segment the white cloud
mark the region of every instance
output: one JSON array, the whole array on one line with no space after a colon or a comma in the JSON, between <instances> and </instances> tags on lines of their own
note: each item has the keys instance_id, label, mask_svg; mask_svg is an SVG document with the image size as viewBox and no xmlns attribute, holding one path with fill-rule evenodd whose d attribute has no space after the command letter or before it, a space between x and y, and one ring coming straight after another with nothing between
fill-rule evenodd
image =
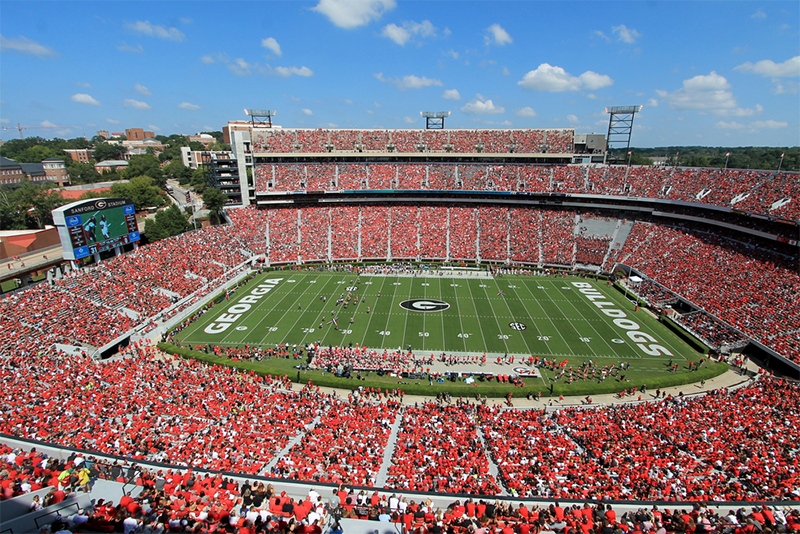
<instances>
[{"instance_id":1,"label":"white cloud","mask_svg":"<svg viewBox=\"0 0 800 534\"><path fill-rule=\"evenodd\" d=\"M374 111L372 110L365 110L365 114L366 113L370 115L374 115Z\"/></svg>"},{"instance_id":2,"label":"white cloud","mask_svg":"<svg viewBox=\"0 0 800 534\"><path fill-rule=\"evenodd\" d=\"M282 51L280 46L276 39L272 37L269 37L262 40L261 43L262 47L264 47L272 51L278 57L282 56Z\"/></svg>"},{"instance_id":3,"label":"white cloud","mask_svg":"<svg viewBox=\"0 0 800 534\"><path fill-rule=\"evenodd\" d=\"M254 73L265 75L273 75L283 77L299 76L304 77L309 77L314 75L313 70L305 66L297 67L293 66L289 67L279 66L274 68L269 65L263 66L258 63L253 63L249 62L243 58L238 58L231 60L226 54L206 55L200 58L201 62L208 64L222 63L235 75L241 77L250 76Z\"/></svg>"},{"instance_id":4,"label":"white cloud","mask_svg":"<svg viewBox=\"0 0 800 534\"><path fill-rule=\"evenodd\" d=\"M480 95L478 95L479 98L474 99L461 108L461 111L468 114L500 114L505 112L505 108L499 106L495 106L491 99L484 101Z\"/></svg>"},{"instance_id":5,"label":"white cloud","mask_svg":"<svg viewBox=\"0 0 800 534\"><path fill-rule=\"evenodd\" d=\"M104 119L110 124L116 125L121 123L120 122L120 121L112 119Z\"/></svg>"},{"instance_id":6,"label":"white cloud","mask_svg":"<svg viewBox=\"0 0 800 534\"><path fill-rule=\"evenodd\" d=\"M511 44L513 40L506 30L502 28L499 24L495 23L486 28L486 34L484 39L486 45L496 44L502 46L507 44Z\"/></svg>"},{"instance_id":7,"label":"white cloud","mask_svg":"<svg viewBox=\"0 0 800 534\"><path fill-rule=\"evenodd\" d=\"M589 90L595 90L612 85L614 81L607 75L603 75L590 71L586 71L578 77L583 88Z\"/></svg>"},{"instance_id":8,"label":"white cloud","mask_svg":"<svg viewBox=\"0 0 800 534\"><path fill-rule=\"evenodd\" d=\"M134 91L139 94L144 95L152 95L151 91L146 87L138 83L137 82L134 86Z\"/></svg>"},{"instance_id":9,"label":"white cloud","mask_svg":"<svg viewBox=\"0 0 800 534\"><path fill-rule=\"evenodd\" d=\"M152 107L145 102L132 99L126 99L122 101L122 105L125 107L131 108L139 110L148 110Z\"/></svg>"},{"instance_id":10,"label":"white cloud","mask_svg":"<svg viewBox=\"0 0 800 534\"><path fill-rule=\"evenodd\" d=\"M610 42L611 39L603 32L599 30L595 30L597 31L592 32L592 35L608 42Z\"/></svg>"},{"instance_id":11,"label":"white cloud","mask_svg":"<svg viewBox=\"0 0 800 534\"><path fill-rule=\"evenodd\" d=\"M8 124L10 122L9 119L5 118L0 118L0 123L4 124Z\"/></svg>"},{"instance_id":12,"label":"white cloud","mask_svg":"<svg viewBox=\"0 0 800 534\"><path fill-rule=\"evenodd\" d=\"M311 110L307 108L303 108L301 111L303 114L311 116L313 114L312 110Z\"/></svg>"},{"instance_id":13,"label":"white cloud","mask_svg":"<svg viewBox=\"0 0 800 534\"><path fill-rule=\"evenodd\" d=\"M415 75L407 75L400 78L385 78L381 72L374 75L379 81L395 85L399 90L416 89L431 86L442 86L443 84L441 80L424 77L419 77Z\"/></svg>"},{"instance_id":14,"label":"white cloud","mask_svg":"<svg viewBox=\"0 0 800 534\"><path fill-rule=\"evenodd\" d=\"M413 124L417 122L417 120L411 117L407 116L403 118L403 122L407 124Z\"/></svg>"},{"instance_id":15,"label":"white cloud","mask_svg":"<svg viewBox=\"0 0 800 534\"><path fill-rule=\"evenodd\" d=\"M262 72L263 68L256 63L252 64L246 61L242 58L238 58L231 62L226 58L222 61L227 64L227 68L234 74L237 76L250 76L253 70Z\"/></svg>"},{"instance_id":16,"label":"white cloud","mask_svg":"<svg viewBox=\"0 0 800 534\"><path fill-rule=\"evenodd\" d=\"M303 66L298 68L299 67L279 67L274 67L274 71L278 76L285 77L289 77L295 75L304 77L308 77L313 76L313 71L307 67Z\"/></svg>"},{"instance_id":17,"label":"white cloud","mask_svg":"<svg viewBox=\"0 0 800 534\"><path fill-rule=\"evenodd\" d=\"M529 118L539 116L533 108L527 106L519 109L515 114L518 117L524 117Z\"/></svg>"},{"instance_id":18,"label":"white cloud","mask_svg":"<svg viewBox=\"0 0 800 534\"><path fill-rule=\"evenodd\" d=\"M82 82L76 82L75 85L80 87L87 88L92 88L92 86L90 83Z\"/></svg>"},{"instance_id":19,"label":"white cloud","mask_svg":"<svg viewBox=\"0 0 800 534\"><path fill-rule=\"evenodd\" d=\"M424 20L420 23L413 21L404 21L401 26L391 23L383 28L381 35L390 39L399 45L403 46L408 42L417 38L435 37L437 34L437 28L428 20Z\"/></svg>"},{"instance_id":20,"label":"white cloud","mask_svg":"<svg viewBox=\"0 0 800 534\"><path fill-rule=\"evenodd\" d=\"M781 63L777 63L768 59L758 61L755 63L747 62L736 67L733 69L758 74L767 77L775 78L792 77L800 76L800 54Z\"/></svg>"},{"instance_id":21,"label":"white cloud","mask_svg":"<svg viewBox=\"0 0 800 534\"><path fill-rule=\"evenodd\" d=\"M758 20L763 20L763 19L767 18L767 14L762 10L758 9L750 18Z\"/></svg>"},{"instance_id":22,"label":"white cloud","mask_svg":"<svg viewBox=\"0 0 800 534\"><path fill-rule=\"evenodd\" d=\"M148 125L148 127L151 131L156 132L162 131L161 130L160 128L156 126L151 124L152 125Z\"/></svg>"},{"instance_id":23,"label":"white cloud","mask_svg":"<svg viewBox=\"0 0 800 534\"><path fill-rule=\"evenodd\" d=\"M179 21L180 22L187 25L192 23L193 21L193 19L184 17L185 18L180 18Z\"/></svg>"},{"instance_id":24,"label":"white cloud","mask_svg":"<svg viewBox=\"0 0 800 534\"><path fill-rule=\"evenodd\" d=\"M143 54L144 50L141 44L134 46L129 45L123 42L122 44L117 47L118 50L132 53Z\"/></svg>"},{"instance_id":25,"label":"white cloud","mask_svg":"<svg viewBox=\"0 0 800 534\"><path fill-rule=\"evenodd\" d=\"M352 29L367 24L372 21L380 18L384 13L393 9L397 6L395 0L320 0L318 4L311 9L325 15L335 25L344 29Z\"/></svg>"},{"instance_id":26,"label":"white cloud","mask_svg":"<svg viewBox=\"0 0 800 534\"><path fill-rule=\"evenodd\" d=\"M186 102L181 102L177 107L180 109L189 110L193 111L201 109L201 106L194 104Z\"/></svg>"},{"instance_id":27,"label":"white cloud","mask_svg":"<svg viewBox=\"0 0 800 534\"><path fill-rule=\"evenodd\" d=\"M459 91L455 89L449 89L444 91L443 96L444 99L453 100L460 100L461 98Z\"/></svg>"},{"instance_id":28,"label":"white cloud","mask_svg":"<svg viewBox=\"0 0 800 534\"><path fill-rule=\"evenodd\" d=\"M45 127L53 127L57 126L53 123L47 120L40 122L40 126Z\"/></svg>"},{"instance_id":29,"label":"white cloud","mask_svg":"<svg viewBox=\"0 0 800 534\"><path fill-rule=\"evenodd\" d=\"M510 75L510 71L505 65L502 70L502 74L505 76L506 76Z\"/></svg>"},{"instance_id":30,"label":"white cloud","mask_svg":"<svg viewBox=\"0 0 800 534\"><path fill-rule=\"evenodd\" d=\"M576 91L584 89L595 90L612 85L614 81L609 76L596 73L592 71L587 71L576 77L566 72L562 67L552 66L547 63L543 63L536 69L528 72L517 84L526 89L554 92Z\"/></svg>"},{"instance_id":31,"label":"white cloud","mask_svg":"<svg viewBox=\"0 0 800 534\"><path fill-rule=\"evenodd\" d=\"M687 111L693 110L703 112L708 112L723 116L736 117L749 116L760 114L763 109L759 104L754 109L738 107L736 100L732 92L728 91L730 85L724 77L713 71L708 75L699 75L683 81L683 87L672 92L657 90L657 94L663 99L672 110Z\"/></svg>"},{"instance_id":32,"label":"white cloud","mask_svg":"<svg viewBox=\"0 0 800 534\"><path fill-rule=\"evenodd\" d=\"M789 127L787 122L771 120L765 121L754 121L750 123L751 128L762 129L766 128L769 129L779 129Z\"/></svg>"},{"instance_id":33,"label":"white cloud","mask_svg":"<svg viewBox=\"0 0 800 534\"><path fill-rule=\"evenodd\" d=\"M446 56L450 57L455 60L459 60L460 55L459 53L451 49L445 52Z\"/></svg>"},{"instance_id":34,"label":"white cloud","mask_svg":"<svg viewBox=\"0 0 800 534\"><path fill-rule=\"evenodd\" d=\"M659 102L658 101L658 100L657 100L653 98L649 99L647 103L648 107L658 107Z\"/></svg>"},{"instance_id":35,"label":"white cloud","mask_svg":"<svg viewBox=\"0 0 800 534\"><path fill-rule=\"evenodd\" d=\"M746 130L750 132L754 132L760 129L780 129L788 127L788 123L782 121L768 120L766 121L753 121L746 125L735 121L728 122L720 121L715 124L715 127L726 130Z\"/></svg>"},{"instance_id":36,"label":"white cloud","mask_svg":"<svg viewBox=\"0 0 800 534\"><path fill-rule=\"evenodd\" d=\"M775 94L797 94L800 90L800 84L792 81L781 81L773 80L775 83Z\"/></svg>"},{"instance_id":37,"label":"white cloud","mask_svg":"<svg viewBox=\"0 0 800 534\"><path fill-rule=\"evenodd\" d=\"M597 99L598 98L597 95L596 95L592 93L588 93L587 95L586 93L586 98L593 100Z\"/></svg>"},{"instance_id":38,"label":"white cloud","mask_svg":"<svg viewBox=\"0 0 800 534\"><path fill-rule=\"evenodd\" d=\"M74 102L84 104L96 106L101 106L100 102L91 96L87 94L83 93L78 93L71 96L70 100Z\"/></svg>"},{"instance_id":39,"label":"white cloud","mask_svg":"<svg viewBox=\"0 0 800 534\"><path fill-rule=\"evenodd\" d=\"M634 29L630 29L623 25L619 25L612 28L612 32L618 36L618 40L626 43L631 44L635 43L638 38L642 35Z\"/></svg>"},{"instance_id":40,"label":"white cloud","mask_svg":"<svg viewBox=\"0 0 800 534\"><path fill-rule=\"evenodd\" d=\"M22 36L15 38L6 38L0 34L0 50L7 51L14 51L26 54L34 55L41 58L45 58L51 56L55 57L59 55L54 49Z\"/></svg>"},{"instance_id":41,"label":"white cloud","mask_svg":"<svg viewBox=\"0 0 800 534\"><path fill-rule=\"evenodd\" d=\"M144 35L177 42L181 42L185 40L185 35L179 30L177 28L160 26L151 24L149 21L136 21L136 22L126 24L126 27L131 30Z\"/></svg>"},{"instance_id":42,"label":"white cloud","mask_svg":"<svg viewBox=\"0 0 800 534\"><path fill-rule=\"evenodd\" d=\"M580 119L575 115L573 114L569 114L567 117L568 122L569 122L574 125L580 123Z\"/></svg>"}]
</instances>

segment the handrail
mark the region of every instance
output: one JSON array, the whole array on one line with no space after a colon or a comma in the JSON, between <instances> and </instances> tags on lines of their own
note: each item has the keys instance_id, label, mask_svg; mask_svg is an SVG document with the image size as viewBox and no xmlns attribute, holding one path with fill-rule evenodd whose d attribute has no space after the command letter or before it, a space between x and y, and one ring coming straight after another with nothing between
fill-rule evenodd
<instances>
[{"instance_id":1,"label":"handrail","mask_svg":"<svg viewBox=\"0 0 800 534\"><path fill-rule=\"evenodd\" d=\"M41 525L39 523L39 519L50 516L54 513L58 513L61 510L74 506L76 510L76 512L80 510L80 507L78 503L73 501L62 506L58 508L52 509L47 508L42 510L43 511L47 510L46 513L35 518L34 519L35 525L36 523L37 528L41 528Z\"/></svg>"}]
</instances>

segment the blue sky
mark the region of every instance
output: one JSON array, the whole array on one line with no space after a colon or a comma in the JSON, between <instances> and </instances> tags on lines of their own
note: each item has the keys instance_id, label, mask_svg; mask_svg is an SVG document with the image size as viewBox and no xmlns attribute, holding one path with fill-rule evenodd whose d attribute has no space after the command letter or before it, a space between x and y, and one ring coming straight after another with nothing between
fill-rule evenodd
<instances>
[{"instance_id":1,"label":"blue sky","mask_svg":"<svg viewBox=\"0 0 800 534\"><path fill-rule=\"evenodd\" d=\"M275 123L287 127L422 128L421 110L451 110L447 128L531 128L574 127L577 133L607 132L606 106L643 104L635 123L632 145L784 146L800 144L800 7L799 1L603 2L335 0L256 2L215 1L197 2L47 2L4 0L0 11L0 120L3 126L58 126L70 129L30 129L25 135L73 137L140 126L163 134L218 130L229 120L245 119L243 108L277 109ZM4 141L18 136L17 130L3 130Z\"/></svg>"}]
</instances>

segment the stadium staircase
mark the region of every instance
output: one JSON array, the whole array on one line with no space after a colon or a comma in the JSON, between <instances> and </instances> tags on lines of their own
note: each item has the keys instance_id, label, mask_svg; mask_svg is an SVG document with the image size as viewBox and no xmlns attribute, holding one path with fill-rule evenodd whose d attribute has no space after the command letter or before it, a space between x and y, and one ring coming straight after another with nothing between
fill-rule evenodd
<instances>
[{"instance_id":1,"label":"stadium staircase","mask_svg":"<svg viewBox=\"0 0 800 534\"><path fill-rule=\"evenodd\" d=\"M288 454L292 447L300 443L304 436L316 427L320 420L320 416L317 416L291 439L289 441L283 449L277 453L274 457L258 474L261 476L272 476L271 473L280 460Z\"/></svg>"},{"instance_id":2,"label":"stadium staircase","mask_svg":"<svg viewBox=\"0 0 800 534\"><path fill-rule=\"evenodd\" d=\"M509 493L502 479L497 465L491 453L486 446L486 441L481 426L476 422L475 427L476 431L476 435L487 458L489 463L488 468L489 472L494 478L500 490L500 495L508 497Z\"/></svg>"},{"instance_id":3,"label":"stadium staircase","mask_svg":"<svg viewBox=\"0 0 800 534\"><path fill-rule=\"evenodd\" d=\"M619 220L618 219L614 232L613 232L609 249L603 260L602 264L603 268L608 269L610 263L617 260L615 256L623 249L633 227L633 223L625 221ZM614 251L618 251L615 254Z\"/></svg>"},{"instance_id":4,"label":"stadium staircase","mask_svg":"<svg viewBox=\"0 0 800 534\"><path fill-rule=\"evenodd\" d=\"M392 425L389 437L383 455L381 466L376 475L375 487L385 487L388 476L388 470L392 463L391 460L396 446L398 434L402 419L402 412L398 412L394 422Z\"/></svg>"}]
</instances>

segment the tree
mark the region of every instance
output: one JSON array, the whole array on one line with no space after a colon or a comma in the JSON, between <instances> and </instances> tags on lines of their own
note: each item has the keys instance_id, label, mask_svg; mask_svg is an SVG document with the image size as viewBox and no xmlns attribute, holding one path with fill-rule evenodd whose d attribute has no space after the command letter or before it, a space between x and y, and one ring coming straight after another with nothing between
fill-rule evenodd
<instances>
[{"instance_id":1,"label":"tree","mask_svg":"<svg viewBox=\"0 0 800 534\"><path fill-rule=\"evenodd\" d=\"M191 169L183 165L182 160L173 160L163 168L164 173L169 177L178 180L180 184L187 183L191 179L192 173Z\"/></svg>"},{"instance_id":2,"label":"tree","mask_svg":"<svg viewBox=\"0 0 800 534\"><path fill-rule=\"evenodd\" d=\"M51 210L68 203L60 194L52 190L52 185L35 184L26 179L22 183L20 187L10 192L3 191L0 195L0 229L31 229L44 228L44 226L53 224Z\"/></svg>"},{"instance_id":3,"label":"tree","mask_svg":"<svg viewBox=\"0 0 800 534\"><path fill-rule=\"evenodd\" d=\"M227 201L227 196L218 189L211 187L207 187L202 195L203 201L206 207L211 213L213 219L217 219L217 215Z\"/></svg>"},{"instance_id":4,"label":"tree","mask_svg":"<svg viewBox=\"0 0 800 534\"><path fill-rule=\"evenodd\" d=\"M193 171L191 178L190 183L193 188L198 194L202 195L207 185L207 178L202 168L198 168Z\"/></svg>"},{"instance_id":5,"label":"tree","mask_svg":"<svg viewBox=\"0 0 800 534\"><path fill-rule=\"evenodd\" d=\"M132 156L129 161L129 165L123 172L123 177L148 176L153 179L155 185L163 189L166 185L166 178L163 171L160 166L158 158L150 154Z\"/></svg>"},{"instance_id":6,"label":"tree","mask_svg":"<svg viewBox=\"0 0 800 534\"><path fill-rule=\"evenodd\" d=\"M121 159L127 150L124 146L116 144L103 143L95 146L93 158L98 162L110 160L117 160Z\"/></svg>"},{"instance_id":7,"label":"tree","mask_svg":"<svg viewBox=\"0 0 800 534\"><path fill-rule=\"evenodd\" d=\"M79 184L96 183L104 180L103 176L99 172L95 170L94 166L88 163L78 162L72 162L67 165L70 176L70 181L74 184Z\"/></svg>"},{"instance_id":8,"label":"tree","mask_svg":"<svg viewBox=\"0 0 800 534\"><path fill-rule=\"evenodd\" d=\"M152 178L147 176L138 176L133 178L127 183L116 183L112 185L111 192L114 197L124 198L132 201L136 208L140 209L152 207L159 207L163 205L164 201L161 195L162 191L154 182Z\"/></svg>"},{"instance_id":9,"label":"tree","mask_svg":"<svg viewBox=\"0 0 800 534\"><path fill-rule=\"evenodd\" d=\"M149 242L153 242L188 231L192 226L188 220L188 216L179 209L176 205L172 205L169 209L158 211L153 219L148 219L145 224L145 236Z\"/></svg>"}]
</instances>

